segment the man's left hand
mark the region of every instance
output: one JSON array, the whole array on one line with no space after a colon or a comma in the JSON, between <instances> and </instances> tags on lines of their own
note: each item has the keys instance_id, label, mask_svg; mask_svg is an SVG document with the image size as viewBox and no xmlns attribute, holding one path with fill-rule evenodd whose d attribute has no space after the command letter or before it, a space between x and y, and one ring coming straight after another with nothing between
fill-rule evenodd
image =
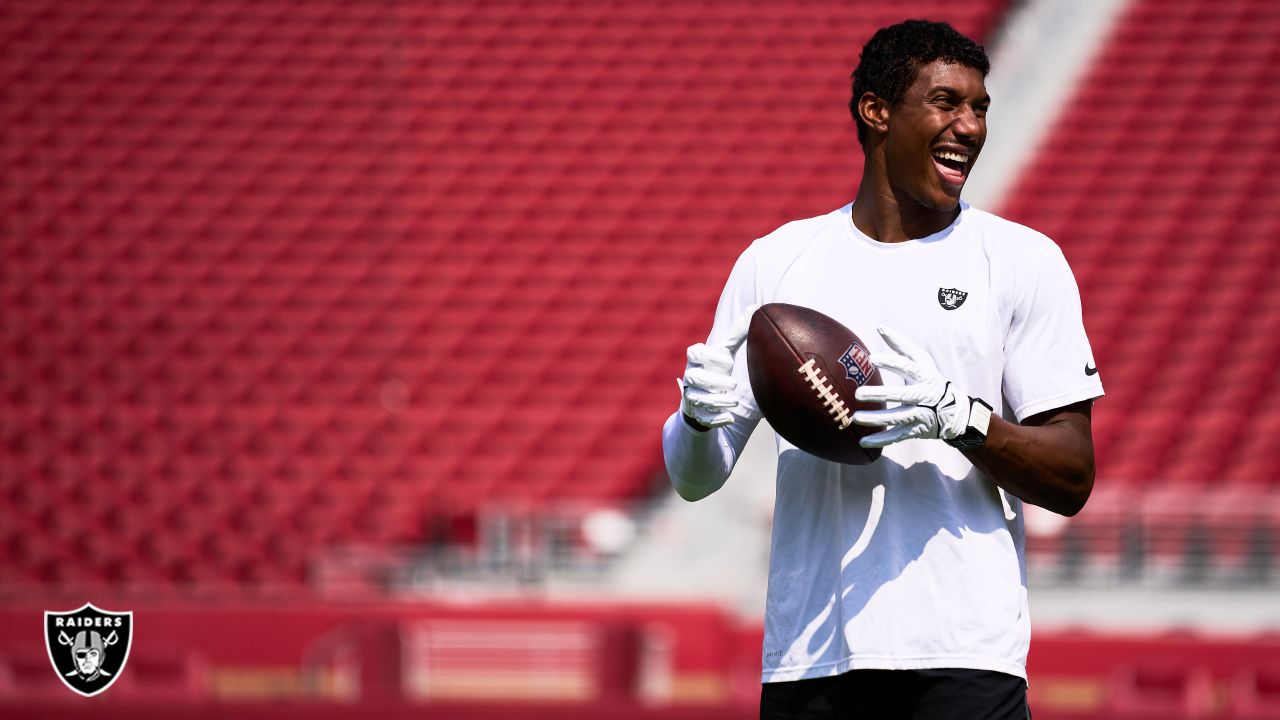
<instances>
[{"instance_id":1,"label":"man's left hand","mask_svg":"<svg viewBox=\"0 0 1280 720\"><path fill-rule=\"evenodd\" d=\"M897 402L900 406L879 410L863 410L853 413L854 423L866 426L887 426L886 430L862 438L859 443L866 448L881 448L906 439L921 438L954 440L966 432L972 403L970 397L958 391L952 383L941 375L929 353L909 338L888 328L881 327L877 330L892 352L871 354L870 361L882 371L889 371L903 378L906 384L899 386L863 386L856 389L855 399L866 402Z\"/></svg>"}]
</instances>

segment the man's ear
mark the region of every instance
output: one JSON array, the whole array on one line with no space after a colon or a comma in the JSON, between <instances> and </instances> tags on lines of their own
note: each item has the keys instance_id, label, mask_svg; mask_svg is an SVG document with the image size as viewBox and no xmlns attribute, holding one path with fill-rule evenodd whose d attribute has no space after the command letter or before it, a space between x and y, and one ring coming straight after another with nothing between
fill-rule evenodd
<instances>
[{"instance_id":1,"label":"man's ear","mask_svg":"<svg viewBox=\"0 0 1280 720\"><path fill-rule=\"evenodd\" d=\"M883 134L888 132L888 123L891 111L888 103L874 93L867 91L858 99L857 110L864 124L871 130Z\"/></svg>"}]
</instances>

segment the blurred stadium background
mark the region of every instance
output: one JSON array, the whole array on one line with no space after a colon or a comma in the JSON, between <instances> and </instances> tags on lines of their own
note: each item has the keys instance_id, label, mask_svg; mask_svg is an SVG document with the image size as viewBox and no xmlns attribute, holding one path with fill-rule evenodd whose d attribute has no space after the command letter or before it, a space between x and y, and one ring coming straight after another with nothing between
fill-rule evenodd
<instances>
[{"instance_id":1,"label":"blurred stadium background","mask_svg":"<svg viewBox=\"0 0 1280 720\"><path fill-rule=\"evenodd\" d=\"M993 56L991 138L968 199L1050 234L1074 265L1107 397L1097 408L1098 489L1080 517L1029 516L1033 709L1037 719L1280 718L1280 185L1270 154L1280 150L1280 4L1269 0L857 0L529 2L493 1L8 0L0 6L0 626L0 716L18 718L106 717L743 718L755 716L771 487L767 433L726 491L695 506L673 501L662 467L658 428L673 409L685 345L705 336L718 291L738 251L786 220L823 213L853 197L861 159L845 103L858 49L876 27L909 17L944 19L986 43ZM42 612L84 604L135 612L136 634L127 670L106 694L86 701L57 682L44 649Z\"/></svg>"}]
</instances>

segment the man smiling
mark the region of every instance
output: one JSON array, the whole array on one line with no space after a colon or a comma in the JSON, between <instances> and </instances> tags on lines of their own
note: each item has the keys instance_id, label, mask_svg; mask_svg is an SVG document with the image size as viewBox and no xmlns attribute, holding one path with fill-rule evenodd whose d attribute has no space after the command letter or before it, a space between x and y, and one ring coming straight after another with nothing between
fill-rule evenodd
<instances>
[{"instance_id":1,"label":"man smiling","mask_svg":"<svg viewBox=\"0 0 1280 720\"><path fill-rule=\"evenodd\" d=\"M707 342L689 347L680 408L663 427L664 454L674 487L688 501L702 498L721 488L761 416L749 386L742 347L751 313L761 303L785 302L819 309L865 339L887 384L859 388L857 399L888 402L886 410L856 412L854 422L883 429L861 440L863 446L884 448L880 458L867 466L838 465L812 456L778 438L778 475L766 613L761 716L767 718L830 718L1007 720L1027 718L1025 664L1030 636L1024 561L1023 502L1071 516L1082 508L1094 484L1091 402L1103 393L1083 324L1078 288L1062 253L1049 238L961 202L960 193L986 141L988 60L982 48L944 23L913 20L879 30L863 49L849 102L864 155L863 177L853 202L829 214L788 224L746 248L728 277Z\"/></svg>"}]
</instances>

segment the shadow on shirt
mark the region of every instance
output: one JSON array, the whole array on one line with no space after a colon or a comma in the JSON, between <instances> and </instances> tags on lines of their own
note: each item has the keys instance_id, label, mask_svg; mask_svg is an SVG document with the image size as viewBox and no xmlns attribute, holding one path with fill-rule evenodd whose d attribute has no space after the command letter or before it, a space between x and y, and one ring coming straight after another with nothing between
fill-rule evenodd
<instances>
[{"instance_id":1,"label":"shadow on shirt","mask_svg":"<svg viewBox=\"0 0 1280 720\"><path fill-rule=\"evenodd\" d=\"M969 472L957 478L935 463L922 460L905 465L885 455L868 467L836 465L794 449L780 454L766 626L765 668L786 671L814 667L814 676L844 672L852 655L863 659L971 655L995 642L1002 657L1016 656L1026 577L1022 561L1020 501L1006 497L988 478L964 462L955 465ZM897 457L921 456L920 441L907 441Z\"/></svg>"}]
</instances>

